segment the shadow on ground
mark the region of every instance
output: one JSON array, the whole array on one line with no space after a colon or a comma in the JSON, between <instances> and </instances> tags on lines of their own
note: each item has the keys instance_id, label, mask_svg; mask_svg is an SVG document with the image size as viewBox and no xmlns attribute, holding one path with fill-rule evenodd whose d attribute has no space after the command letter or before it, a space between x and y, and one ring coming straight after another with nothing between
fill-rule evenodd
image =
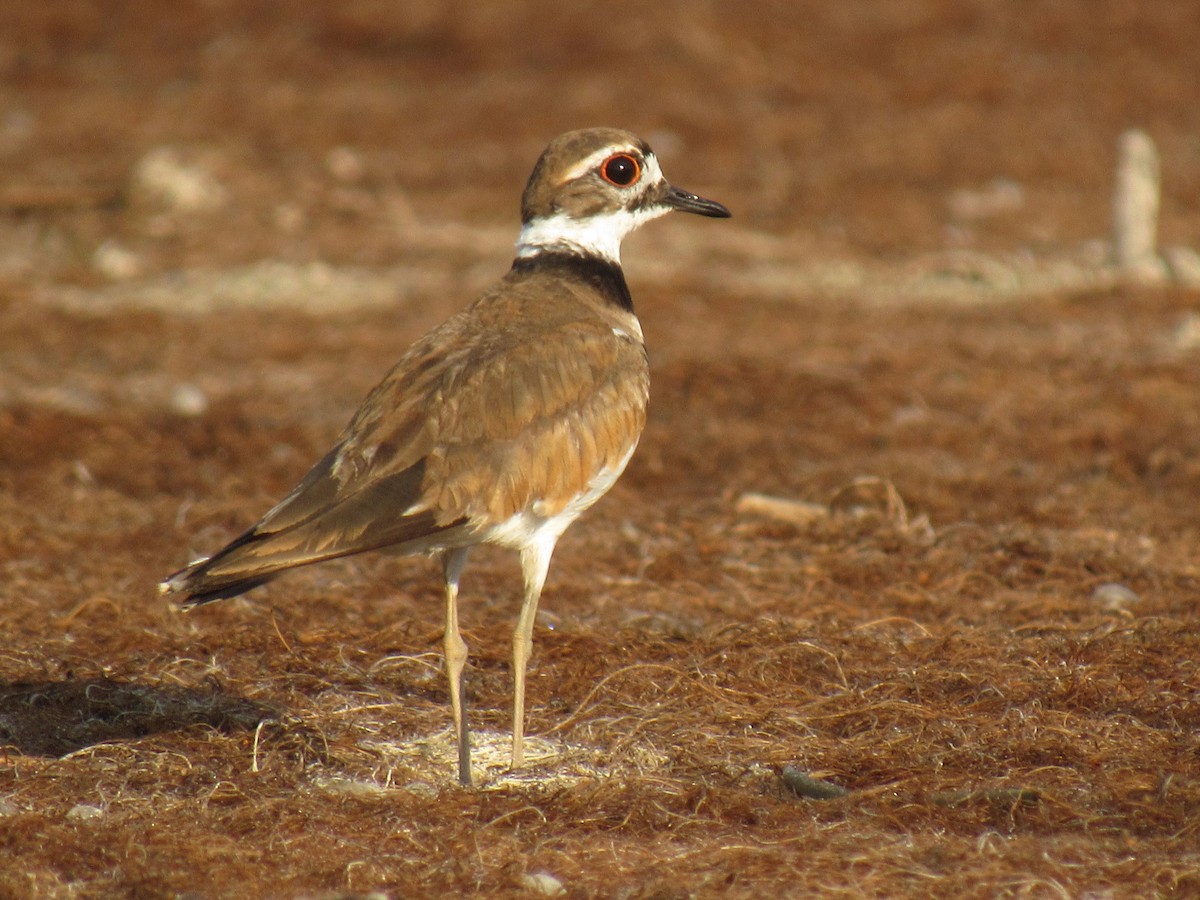
<instances>
[{"instance_id":1,"label":"shadow on ground","mask_svg":"<svg viewBox=\"0 0 1200 900\"><path fill-rule=\"evenodd\" d=\"M76 680L23 682L0 685L0 745L27 755L60 757L99 743L126 740L203 725L226 732L252 729L265 719L278 717L277 709L227 693L220 689L168 688L96 677Z\"/></svg>"}]
</instances>

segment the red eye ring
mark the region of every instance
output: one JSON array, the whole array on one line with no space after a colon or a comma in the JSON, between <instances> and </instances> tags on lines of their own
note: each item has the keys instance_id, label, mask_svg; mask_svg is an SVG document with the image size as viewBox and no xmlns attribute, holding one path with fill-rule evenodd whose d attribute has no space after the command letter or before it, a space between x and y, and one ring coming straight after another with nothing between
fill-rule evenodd
<instances>
[{"instance_id":1,"label":"red eye ring","mask_svg":"<svg viewBox=\"0 0 1200 900\"><path fill-rule=\"evenodd\" d=\"M599 168L599 173L604 180L618 187L627 187L635 183L641 176L641 164L637 158L627 153L618 153L605 160Z\"/></svg>"}]
</instances>

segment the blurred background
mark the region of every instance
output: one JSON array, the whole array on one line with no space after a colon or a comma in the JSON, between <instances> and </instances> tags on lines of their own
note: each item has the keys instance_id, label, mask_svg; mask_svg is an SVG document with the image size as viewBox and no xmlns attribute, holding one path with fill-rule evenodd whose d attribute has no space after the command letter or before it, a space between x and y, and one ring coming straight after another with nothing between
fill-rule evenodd
<instances>
[{"instance_id":1,"label":"blurred background","mask_svg":"<svg viewBox=\"0 0 1200 900\"><path fill-rule=\"evenodd\" d=\"M1195 75L1200 19L1191 3L1114 0L859 0L855 2L575 2L479 3L361 0L332 4L230 0L143 2L10 3L0 13L0 279L23 286L59 282L85 285L265 259L375 266L403 259L453 264L506 258L515 232L519 191L541 147L559 131L598 123L629 128L650 140L676 183L726 202L737 216L721 237L751 264L757 254L806 260L890 258L938 250L1073 252L1107 236L1116 137L1130 126L1144 129L1159 144L1163 173L1162 242L1200 246L1200 79ZM755 234L786 240L756 245Z\"/></svg>"}]
</instances>

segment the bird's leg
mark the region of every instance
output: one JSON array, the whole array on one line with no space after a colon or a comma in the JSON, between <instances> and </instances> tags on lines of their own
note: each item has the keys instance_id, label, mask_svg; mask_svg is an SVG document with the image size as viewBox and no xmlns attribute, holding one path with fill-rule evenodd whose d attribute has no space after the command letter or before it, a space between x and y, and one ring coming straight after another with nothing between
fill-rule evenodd
<instances>
[{"instance_id":1,"label":"bird's leg","mask_svg":"<svg viewBox=\"0 0 1200 900\"><path fill-rule=\"evenodd\" d=\"M512 769L522 768L524 761L524 724L526 667L532 650L532 632L540 595L547 574L554 545L552 540L548 545L534 544L522 549L521 562L525 588L521 610L513 635L513 666L514 688L512 760Z\"/></svg>"},{"instance_id":2,"label":"bird's leg","mask_svg":"<svg viewBox=\"0 0 1200 900\"><path fill-rule=\"evenodd\" d=\"M443 641L453 717L458 749L460 783L467 787L472 785L470 758L470 740L466 717L464 690L464 670L468 655L468 648L460 633L458 618L457 603L459 581L467 560L469 548L458 548L445 551L443 555L446 607L446 623Z\"/></svg>"}]
</instances>

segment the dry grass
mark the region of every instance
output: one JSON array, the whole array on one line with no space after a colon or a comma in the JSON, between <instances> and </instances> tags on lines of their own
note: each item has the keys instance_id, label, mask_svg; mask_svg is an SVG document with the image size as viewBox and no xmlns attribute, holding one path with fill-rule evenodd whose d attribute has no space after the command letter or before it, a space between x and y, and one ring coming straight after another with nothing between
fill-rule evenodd
<instances>
[{"instance_id":1,"label":"dry grass","mask_svg":"<svg viewBox=\"0 0 1200 900\"><path fill-rule=\"evenodd\" d=\"M1200 893L1200 633L1196 621L1200 424L1195 291L1131 289L1061 274L1102 259L1113 141L1132 118L1155 135L1164 159L1163 240L1197 246L1194 49L1200 37L1186 4L1158 4L1131 24L1121 3L1078 1L1022 9L932 2L645 10L646 39L572 3L508 10L362 2L279 13L256 5L10 5L4 27L1 149L9 185L0 191L0 896L524 896L561 885L569 896L1188 896ZM503 267L517 187L549 134L596 121L648 131L673 178L735 208L727 240L663 229L630 242L630 279L651 347L654 394L648 432L620 485L562 540L538 620L529 689L530 767L506 772L516 561L494 552L473 558L462 593L480 789L455 785L441 663L438 576L428 560L360 559L294 575L250 596L183 616L160 603L153 584L192 555L218 546L290 488L405 345ZM166 144L224 185L224 205L186 214L136 190L136 161ZM991 217L963 219L955 199L1000 177L1017 181L1024 201Z\"/></svg>"},{"instance_id":2,"label":"dry grass","mask_svg":"<svg viewBox=\"0 0 1200 900\"><path fill-rule=\"evenodd\" d=\"M267 504L327 437L303 417L253 422L253 408L273 405L270 393L187 420L153 409L82 414L16 406L5 410L4 575L3 805L6 892L17 894L169 893L303 895L333 891L524 893L528 876L547 872L576 894L646 896L819 890L854 895L1191 891L1200 888L1196 825L1200 788L1194 511L1185 502L1200 476L1190 394L1191 362L1171 347L1171 326L1193 301L1172 293L953 312L877 311L879 333L850 339L836 327L853 316L812 306L798 319L817 326L805 357L827 361L820 374L774 359L793 338L785 322L738 361L699 348L657 367L656 417L627 479L562 545L536 634L529 729L536 735L527 772L506 773L514 560L485 552L470 572L464 595L480 790L456 788L439 648L437 577L428 561L362 560L295 576L246 599L183 616L158 605L151 583L187 552L215 544ZM310 329L303 316L247 316L208 323L193 353ZM133 318L92 340L95 355L154 353L170 320ZM824 513L798 524L733 508L750 487L801 497ZM323 321L332 365L365 352L379 316ZM792 788L797 772L847 789L843 797L814 800ZM709 309L734 339L749 323L742 300ZM1005 410L1011 429L991 427L986 447L975 440L988 406ZM1056 374L1025 365L991 381L992 367L1024 354ZM1097 350L1123 388L1098 384ZM247 353L241 366L263 371L280 360ZM921 335L942 352L903 353ZM909 391L920 391L922 415L914 421ZM365 370L389 352L374 346Z\"/></svg>"}]
</instances>

